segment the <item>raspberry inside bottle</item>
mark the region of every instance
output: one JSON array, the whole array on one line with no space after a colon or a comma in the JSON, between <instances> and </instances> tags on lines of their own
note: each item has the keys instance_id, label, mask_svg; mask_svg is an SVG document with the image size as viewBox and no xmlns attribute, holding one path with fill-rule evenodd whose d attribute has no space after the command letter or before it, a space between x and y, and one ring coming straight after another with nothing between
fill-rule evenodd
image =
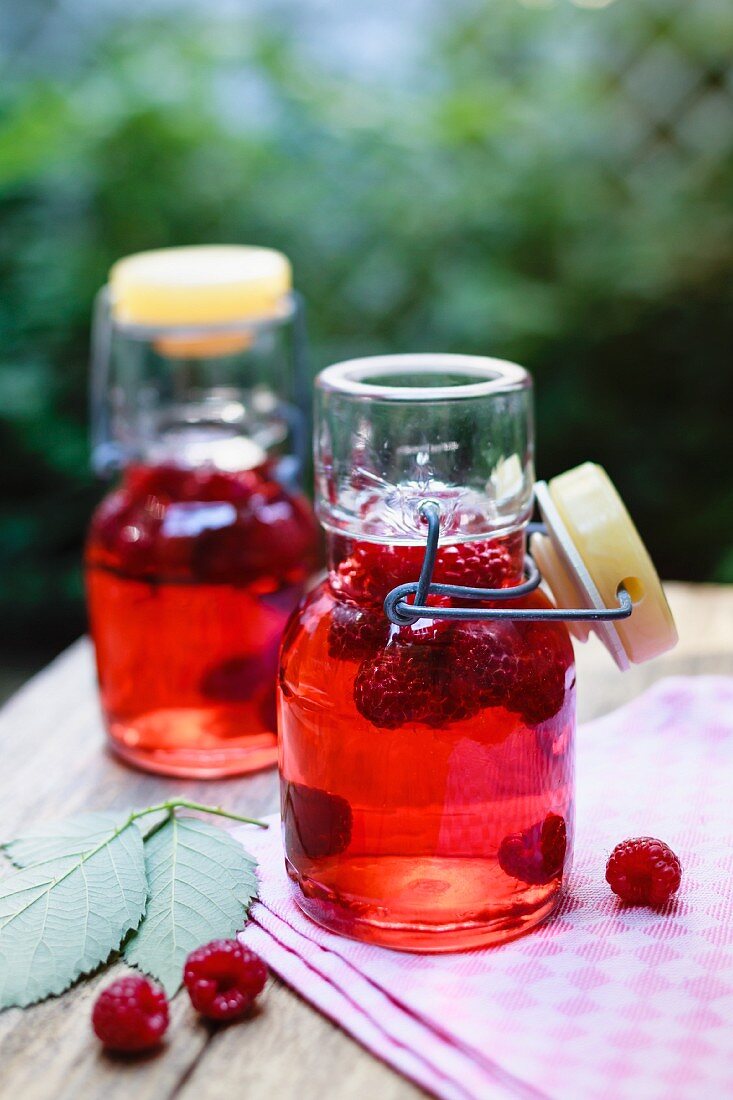
<instances>
[{"instance_id":1,"label":"raspberry inside bottle","mask_svg":"<svg viewBox=\"0 0 733 1100\"><path fill-rule=\"evenodd\" d=\"M205 248L146 254L123 261L113 272L97 323L95 458L98 466L122 468L118 486L103 501L93 517L86 548L86 577L91 631L95 646L103 712L113 751L135 765L166 774L203 777L240 773L274 763L276 756L275 687L278 649L286 622L318 560L318 532L311 510L293 482L297 464L293 429L302 414L286 399L293 386L285 371L288 358L275 337L292 317L286 260L265 250ZM99 341L99 326L106 328L107 339Z\"/></svg>"},{"instance_id":2,"label":"raspberry inside bottle","mask_svg":"<svg viewBox=\"0 0 733 1100\"><path fill-rule=\"evenodd\" d=\"M419 506L428 498L439 505L442 519L433 582L480 588L508 588L521 584L533 482L530 378L515 365L468 357L412 356L356 361L330 368L319 377L316 464L319 511L329 542L329 574L291 622L283 647L280 682L282 811L287 867L296 901L313 919L339 933L404 950L448 952L501 942L533 927L556 907L570 862L573 826L574 662L567 628L560 622L458 622L427 616L403 627L389 623L382 604L391 588L417 580L425 552L425 529ZM537 592L512 601L512 607L547 607L546 597ZM451 596L429 596L436 609L453 605Z\"/></svg>"}]
</instances>

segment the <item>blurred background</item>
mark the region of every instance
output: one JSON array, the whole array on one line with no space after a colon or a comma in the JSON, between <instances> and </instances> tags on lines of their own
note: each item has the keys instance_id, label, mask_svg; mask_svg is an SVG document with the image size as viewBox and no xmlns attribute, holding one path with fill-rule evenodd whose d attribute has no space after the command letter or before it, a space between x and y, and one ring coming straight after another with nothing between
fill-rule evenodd
<instances>
[{"instance_id":1,"label":"blurred background","mask_svg":"<svg viewBox=\"0 0 733 1100\"><path fill-rule=\"evenodd\" d=\"M0 427L3 455L0 489L0 693L85 629L80 559L86 521L105 488L93 481L88 464L86 390L90 305L112 262L122 254L158 246L211 242L261 243L283 249L293 260L297 285L307 297L314 370L344 356L393 350L440 350L514 357L535 373L538 403L538 474L546 478L589 457L604 463L623 493L665 578L733 581L733 486L729 451L733 402L733 4L713 0L352 0L14 0L0 12Z\"/></svg>"}]
</instances>

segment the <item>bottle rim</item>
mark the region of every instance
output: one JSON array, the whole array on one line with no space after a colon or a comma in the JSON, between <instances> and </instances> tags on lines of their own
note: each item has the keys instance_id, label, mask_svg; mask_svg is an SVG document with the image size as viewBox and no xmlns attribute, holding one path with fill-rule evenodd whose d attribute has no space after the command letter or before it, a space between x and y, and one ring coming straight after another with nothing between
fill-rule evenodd
<instances>
[{"instance_id":1,"label":"bottle rim","mask_svg":"<svg viewBox=\"0 0 733 1100\"><path fill-rule=\"evenodd\" d=\"M531 376L526 369L513 362L490 357L440 353L417 353L388 355L357 358L333 364L319 373L315 381L316 388L321 391L372 400L421 402L454 401L479 398L513 390L529 388L532 384ZM420 385L398 383L398 379L409 375L424 376L425 382ZM457 381L437 385L435 380L453 374Z\"/></svg>"}]
</instances>

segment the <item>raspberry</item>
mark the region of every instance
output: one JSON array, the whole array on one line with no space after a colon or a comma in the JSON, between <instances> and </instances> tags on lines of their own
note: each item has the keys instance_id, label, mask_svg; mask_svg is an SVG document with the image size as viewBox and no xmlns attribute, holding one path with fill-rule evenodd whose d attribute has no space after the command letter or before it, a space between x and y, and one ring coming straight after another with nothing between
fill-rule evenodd
<instances>
[{"instance_id":1,"label":"raspberry","mask_svg":"<svg viewBox=\"0 0 733 1100\"><path fill-rule=\"evenodd\" d=\"M363 542L351 544L351 554L342 560L332 584L350 598L334 616L328 637L331 655L363 660L353 685L357 710L380 728L396 728L408 722L425 722L432 725L466 719L482 708L500 706L521 716L526 726L538 726L557 714L566 699L566 672L572 661L572 649L565 629L543 623L489 624L456 624L440 618L425 618L391 633L391 643L380 653L385 637L375 628L382 600L391 587L417 577L423 557L422 547L388 546ZM438 552L434 577L437 582L500 586L512 582L517 547L509 540L462 543L445 547ZM427 643L442 651L434 658L417 653ZM452 606L449 597L431 596L428 600L438 606ZM534 607L538 604L517 601L516 606Z\"/></svg>"},{"instance_id":2,"label":"raspberry","mask_svg":"<svg viewBox=\"0 0 733 1100\"><path fill-rule=\"evenodd\" d=\"M440 727L450 722L464 720L476 714L481 706L475 692L463 690L461 678L454 676L454 656L450 645L438 644L440 636L426 635L425 640L405 641L402 634L410 628L401 628L400 635L380 654L361 663L354 682L354 699L358 711L379 728L394 729L411 722L423 722L433 727ZM440 628L450 624L439 623Z\"/></svg>"},{"instance_id":3,"label":"raspberry","mask_svg":"<svg viewBox=\"0 0 733 1100\"><path fill-rule=\"evenodd\" d=\"M208 468L194 470L169 465L130 467L122 487L103 501L93 517L87 553L92 563L101 552L103 564L140 579L163 580L173 577L210 583L249 583L264 578L280 577L285 582L300 583L315 564L316 524L303 500L268 478L266 470L231 473Z\"/></svg>"},{"instance_id":4,"label":"raspberry","mask_svg":"<svg viewBox=\"0 0 733 1100\"><path fill-rule=\"evenodd\" d=\"M520 623L509 629L498 623L490 624L466 623L457 627L454 636L457 676L464 694L475 693L482 707L502 706L520 715L527 725L537 725L554 716L562 706L565 698L565 673L573 654L566 636L540 624Z\"/></svg>"},{"instance_id":5,"label":"raspberry","mask_svg":"<svg viewBox=\"0 0 733 1100\"><path fill-rule=\"evenodd\" d=\"M277 665L277 650L271 650L255 657L232 657L209 668L202 677L198 688L205 698L219 702L237 702L249 700L257 688L268 678L274 678Z\"/></svg>"},{"instance_id":6,"label":"raspberry","mask_svg":"<svg viewBox=\"0 0 733 1100\"><path fill-rule=\"evenodd\" d=\"M475 694L481 707L503 706L507 709L513 709L514 694L520 671L520 660L508 634L501 626L489 624L468 623L457 626L454 636L456 676L460 682L462 694Z\"/></svg>"},{"instance_id":7,"label":"raspberry","mask_svg":"<svg viewBox=\"0 0 733 1100\"><path fill-rule=\"evenodd\" d=\"M556 664L545 660L540 652L527 656L520 666L520 673L513 686L511 708L520 714L526 724L530 726L539 725L555 716L562 707L565 696L565 670Z\"/></svg>"},{"instance_id":8,"label":"raspberry","mask_svg":"<svg viewBox=\"0 0 733 1100\"><path fill-rule=\"evenodd\" d=\"M160 519L148 506L146 499L138 500L132 497L123 489L118 489L103 500L93 516L87 548L87 553L92 561L100 551L106 564L124 570L131 575L138 576L150 571Z\"/></svg>"},{"instance_id":9,"label":"raspberry","mask_svg":"<svg viewBox=\"0 0 733 1100\"><path fill-rule=\"evenodd\" d=\"M209 527L195 536L191 568L197 579L209 583L243 583L274 575L297 581L302 580L314 562L314 548L316 537L315 522L301 499L290 495L276 483L265 483L247 500L238 505L233 520ZM216 505L210 504L214 518Z\"/></svg>"},{"instance_id":10,"label":"raspberry","mask_svg":"<svg viewBox=\"0 0 733 1100\"><path fill-rule=\"evenodd\" d=\"M348 601L338 601L333 607L329 626L328 641L329 655L337 659L360 660L372 656L387 643L390 624L381 608L361 607Z\"/></svg>"},{"instance_id":11,"label":"raspberry","mask_svg":"<svg viewBox=\"0 0 733 1100\"><path fill-rule=\"evenodd\" d=\"M565 821L562 816L550 812L545 819L526 830L508 835L501 842L498 853L499 864L506 874L529 885L546 885L562 873L567 845L567 834Z\"/></svg>"},{"instance_id":12,"label":"raspberry","mask_svg":"<svg viewBox=\"0 0 733 1100\"><path fill-rule=\"evenodd\" d=\"M359 660L375 655L389 641L391 626L380 603L377 607L370 604L359 605L349 600L339 600L332 610L328 637L329 653L332 657ZM404 641L415 642L431 642L444 638L451 628L451 623L446 620L426 616L398 629L400 638ZM452 607L452 600L448 597L428 595L427 605L437 607ZM407 596L407 603L414 603L414 595Z\"/></svg>"},{"instance_id":13,"label":"raspberry","mask_svg":"<svg viewBox=\"0 0 733 1100\"><path fill-rule=\"evenodd\" d=\"M196 502L237 502L246 500L261 486L267 483L264 468L232 472L220 470L213 466L194 468L167 463L146 466L141 465L128 468L125 483L135 497L153 497L160 500Z\"/></svg>"},{"instance_id":14,"label":"raspberry","mask_svg":"<svg viewBox=\"0 0 733 1100\"><path fill-rule=\"evenodd\" d=\"M631 904L664 905L678 890L681 880L681 867L679 859L664 842L649 836L625 840L615 847L607 863L606 879L614 893L622 900Z\"/></svg>"},{"instance_id":15,"label":"raspberry","mask_svg":"<svg viewBox=\"0 0 733 1100\"><path fill-rule=\"evenodd\" d=\"M134 498L154 497L158 500L169 499L183 499L185 488L192 472L184 467L166 463L148 466L144 465L131 466L127 471L124 484Z\"/></svg>"},{"instance_id":16,"label":"raspberry","mask_svg":"<svg viewBox=\"0 0 733 1100\"><path fill-rule=\"evenodd\" d=\"M185 963L183 980L194 1008L207 1018L219 1021L229 1021L241 1017L249 1008L264 986L267 978L267 969L259 956L235 940L214 940L190 953Z\"/></svg>"},{"instance_id":17,"label":"raspberry","mask_svg":"<svg viewBox=\"0 0 733 1100\"><path fill-rule=\"evenodd\" d=\"M449 703L450 678L443 647L395 642L378 655L362 662L354 682L354 699L358 712L379 728L396 729L406 723L423 721L435 725L440 723L443 710Z\"/></svg>"},{"instance_id":18,"label":"raspberry","mask_svg":"<svg viewBox=\"0 0 733 1100\"><path fill-rule=\"evenodd\" d=\"M404 546L357 542L352 544L349 555L342 560L336 571L334 586L348 597L360 603L380 604L392 588L418 579L424 556L424 547L420 545ZM514 540L485 540L448 545L438 549L433 577L436 583L456 584L472 587L503 587L515 581L520 547Z\"/></svg>"},{"instance_id":19,"label":"raspberry","mask_svg":"<svg viewBox=\"0 0 733 1100\"><path fill-rule=\"evenodd\" d=\"M94 1005L92 1016L92 1025L96 1035L108 1049L121 1052L138 1052L148 1050L158 1045L167 1030L169 1021L168 1003L163 990L145 978L132 976L118 979L101 992Z\"/></svg>"},{"instance_id":20,"label":"raspberry","mask_svg":"<svg viewBox=\"0 0 733 1100\"><path fill-rule=\"evenodd\" d=\"M516 623L517 637L522 656L513 692L513 707L530 726L538 725L555 716L561 708L565 699L565 672L573 660L572 646L566 631L554 625L538 622Z\"/></svg>"},{"instance_id":21,"label":"raspberry","mask_svg":"<svg viewBox=\"0 0 733 1100\"><path fill-rule=\"evenodd\" d=\"M438 551L433 579L437 583L475 587L503 587L512 580L516 570L515 561L509 547L504 543L496 541L478 541L451 545L444 547Z\"/></svg>"},{"instance_id":22,"label":"raspberry","mask_svg":"<svg viewBox=\"0 0 733 1100\"><path fill-rule=\"evenodd\" d=\"M240 583L253 578L257 571L250 566L249 523L240 516L225 526L205 529L200 532L193 542L191 568L195 579L204 583Z\"/></svg>"},{"instance_id":23,"label":"raspberry","mask_svg":"<svg viewBox=\"0 0 733 1100\"><path fill-rule=\"evenodd\" d=\"M380 607L388 592L397 585L418 579L421 558L414 555L412 547L395 547L359 542L352 546L351 554L339 563L334 580L334 587L352 601L374 607Z\"/></svg>"},{"instance_id":24,"label":"raspberry","mask_svg":"<svg viewBox=\"0 0 733 1100\"><path fill-rule=\"evenodd\" d=\"M426 720L430 726L440 727L449 722L465 720L475 716L481 709L481 704L474 694L462 691L460 681L456 681L452 675L452 668L449 663L446 687L435 701L433 709Z\"/></svg>"},{"instance_id":25,"label":"raspberry","mask_svg":"<svg viewBox=\"0 0 733 1100\"><path fill-rule=\"evenodd\" d=\"M320 789L293 782L285 782L282 792L282 816L286 837L286 847L292 852L301 852L309 858L315 859L339 854L346 850L351 840L352 826L352 811L348 800Z\"/></svg>"},{"instance_id":26,"label":"raspberry","mask_svg":"<svg viewBox=\"0 0 733 1100\"><path fill-rule=\"evenodd\" d=\"M255 492L260 491L268 484L261 470L230 472L221 471L215 468L199 468L190 472L185 488L189 491L181 499L189 497L193 500L208 502L230 502L238 505L247 502Z\"/></svg>"},{"instance_id":27,"label":"raspberry","mask_svg":"<svg viewBox=\"0 0 733 1100\"><path fill-rule=\"evenodd\" d=\"M431 643L447 639L452 630L453 625L450 620L425 616L404 627L399 628L399 636L402 641L413 642L419 644ZM443 596L427 595L427 606L438 608L452 607L452 598ZM414 596L408 596L406 602L412 605L415 601Z\"/></svg>"}]
</instances>

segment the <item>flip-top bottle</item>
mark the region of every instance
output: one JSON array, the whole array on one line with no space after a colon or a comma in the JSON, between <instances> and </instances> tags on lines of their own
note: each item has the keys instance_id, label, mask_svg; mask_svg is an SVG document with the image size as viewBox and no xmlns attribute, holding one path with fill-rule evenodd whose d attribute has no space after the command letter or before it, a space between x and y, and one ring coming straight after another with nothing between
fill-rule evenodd
<instances>
[{"instance_id":1,"label":"flip-top bottle","mask_svg":"<svg viewBox=\"0 0 733 1100\"><path fill-rule=\"evenodd\" d=\"M329 575L309 596L288 628L282 652L279 704L282 812L287 869L297 903L316 921L346 935L406 950L451 951L500 942L533 928L556 907L570 866L574 826L575 665L567 619L614 634L620 664L627 651L615 624L625 621L631 659L642 659L673 643L673 629L653 569L634 539L623 506L597 467L585 467L535 491L531 377L516 364L474 357L417 355L357 360L329 368L318 377L315 445L317 510L328 539ZM555 609L527 552L526 537L536 498L544 493L549 525L536 546L558 591L576 604ZM640 608L641 650L630 625L636 601ZM578 573L571 558L584 550L587 569ZM590 576L594 574L608 602L601 599Z\"/></svg>"},{"instance_id":2,"label":"flip-top bottle","mask_svg":"<svg viewBox=\"0 0 733 1100\"><path fill-rule=\"evenodd\" d=\"M248 771L274 762L276 755L274 685L281 631L317 561L318 536L315 522L298 486L307 434L302 320L287 258L272 250L230 246L162 250L128 257L114 266L96 307L92 380L93 460L97 472L118 476L118 484L94 513L86 549L86 572L90 625L96 652L102 707L112 749L126 760L148 770L184 776L216 776Z\"/></svg>"}]
</instances>

